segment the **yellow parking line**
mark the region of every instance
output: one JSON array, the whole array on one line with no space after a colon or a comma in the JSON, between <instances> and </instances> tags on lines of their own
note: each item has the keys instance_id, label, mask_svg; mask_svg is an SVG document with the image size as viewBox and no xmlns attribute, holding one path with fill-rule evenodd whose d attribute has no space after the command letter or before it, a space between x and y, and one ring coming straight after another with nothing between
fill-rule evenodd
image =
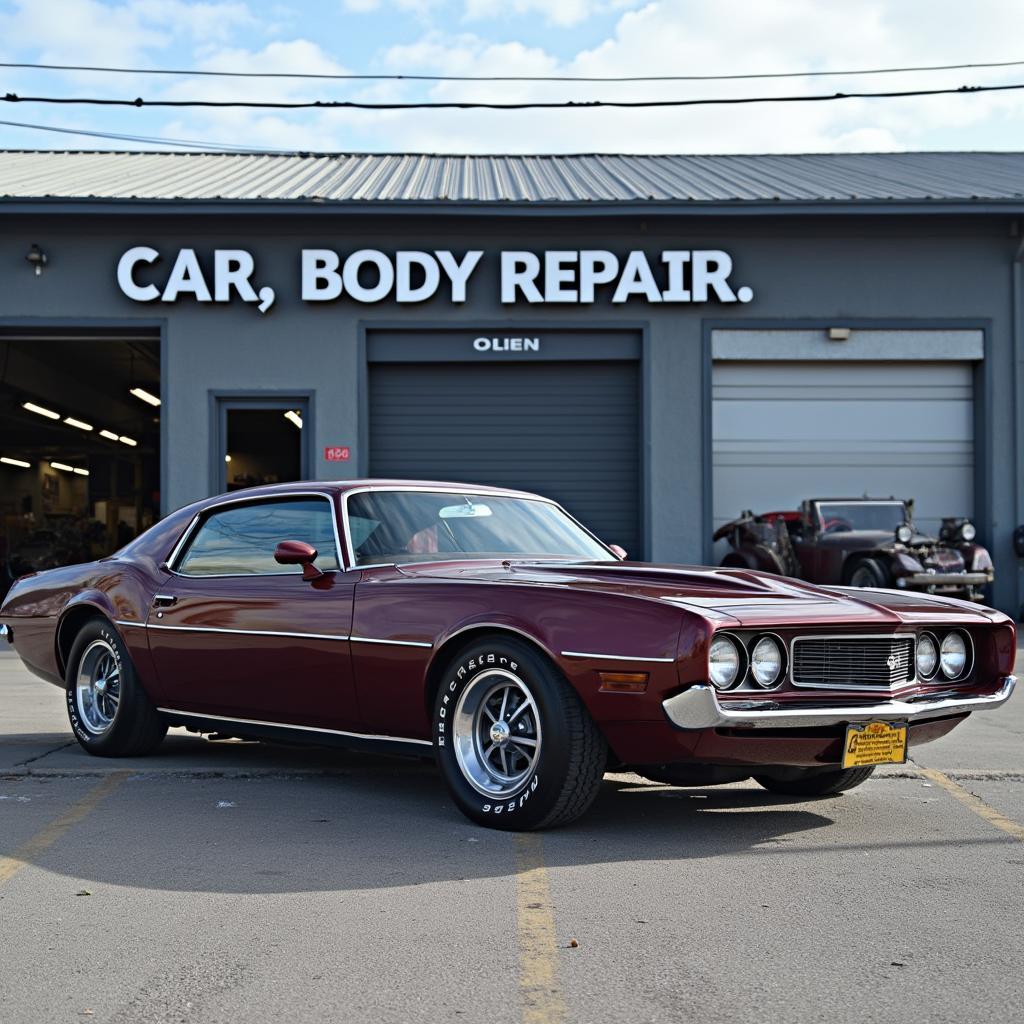
<instances>
[{"instance_id":1,"label":"yellow parking line","mask_svg":"<svg viewBox=\"0 0 1024 1024\"><path fill-rule=\"evenodd\" d=\"M59 817L48 824L9 856L0 857L0 884L8 881L58 840L71 827L82 820L98 806L100 802L122 783L132 773L118 770L105 778Z\"/></svg>"},{"instance_id":2,"label":"yellow parking line","mask_svg":"<svg viewBox=\"0 0 1024 1024\"><path fill-rule=\"evenodd\" d=\"M558 1024L565 1020L566 1008L558 981L558 962L557 943L547 871L544 863L541 835L522 832L516 836L516 853L517 925L520 954L520 990L524 1024Z\"/></svg>"},{"instance_id":3,"label":"yellow parking line","mask_svg":"<svg viewBox=\"0 0 1024 1024\"><path fill-rule=\"evenodd\" d=\"M977 815L992 825L1019 840L1024 842L1024 827L1008 818L962 787L942 772L929 768L918 768L922 775L951 794L956 799Z\"/></svg>"}]
</instances>

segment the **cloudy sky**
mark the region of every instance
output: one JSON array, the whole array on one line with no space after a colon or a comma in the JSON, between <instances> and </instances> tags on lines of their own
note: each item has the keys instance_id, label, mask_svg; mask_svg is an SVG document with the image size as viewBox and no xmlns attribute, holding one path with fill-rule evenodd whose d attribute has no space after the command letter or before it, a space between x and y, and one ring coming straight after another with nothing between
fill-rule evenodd
<instances>
[{"instance_id":1,"label":"cloudy sky","mask_svg":"<svg viewBox=\"0 0 1024 1024\"><path fill-rule=\"evenodd\" d=\"M154 0L0 0L0 61L245 71L401 74L621 76L813 71L1024 60L1024 4L1019 0L679 0ZM671 110L294 112L129 109L0 104L2 121L268 149L461 152L783 152L847 150L1024 149L1024 90L982 95ZM1024 63L1012 68L772 81L604 84L348 82L161 77L0 69L0 94L207 99L493 100L501 102L797 94L1024 82ZM126 144L0 124L0 148L125 148Z\"/></svg>"}]
</instances>

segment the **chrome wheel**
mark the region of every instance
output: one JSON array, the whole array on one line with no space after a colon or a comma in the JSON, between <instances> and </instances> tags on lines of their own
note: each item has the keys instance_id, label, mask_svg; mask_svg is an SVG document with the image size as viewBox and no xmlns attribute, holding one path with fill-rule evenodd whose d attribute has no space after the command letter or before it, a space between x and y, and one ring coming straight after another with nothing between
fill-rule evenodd
<instances>
[{"instance_id":1,"label":"chrome wheel","mask_svg":"<svg viewBox=\"0 0 1024 1024\"><path fill-rule=\"evenodd\" d=\"M455 754L463 776L481 794L501 799L513 794L527 781L537 762L541 746L541 729L537 705L529 689L519 677L504 669L492 669L482 672L469 682L458 701L452 721Z\"/></svg>"},{"instance_id":2,"label":"chrome wheel","mask_svg":"<svg viewBox=\"0 0 1024 1024\"><path fill-rule=\"evenodd\" d=\"M121 694L121 675L120 664L114 649L106 640L98 639L88 645L80 658L75 679L75 701L79 717L89 731L96 736L104 735L114 723Z\"/></svg>"}]
</instances>

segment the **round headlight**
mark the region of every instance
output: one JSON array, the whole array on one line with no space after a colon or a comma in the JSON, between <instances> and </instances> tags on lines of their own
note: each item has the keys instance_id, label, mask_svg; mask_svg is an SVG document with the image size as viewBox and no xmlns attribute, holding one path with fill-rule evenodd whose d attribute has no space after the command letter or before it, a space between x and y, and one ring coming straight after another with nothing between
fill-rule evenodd
<instances>
[{"instance_id":1,"label":"round headlight","mask_svg":"<svg viewBox=\"0 0 1024 1024\"><path fill-rule=\"evenodd\" d=\"M966 642L962 634L958 632L951 632L943 639L940 649L940 663L943 674L949 679L959 678L964 672L967 661L967 647Z\"/></svg>"},{"instance_id":2,"label":"round headlight","mask_svg":"<svg viewBox=\"0 0 1024 1024\"><path fill-rule=\"evenodd\" d=\"M913 529L909 524L903 523L898 526L895 532L897 541L904 544L908 544L913 538Z\"/></svg>"},{"instance_id":3,"label":"round headlight","mask_svg":"<svg viewBox=\"0 0 1024 1024\"><path fill-rule=\"evenodd\" d=\"M737 643L728 636L718 636L712 641L709 652L709 674L710 682L718 689L727 689L734 685L738 679L741 665L741 655Z\"/></svg>"},{"instance_id":4,"label":"round headlight","mask_svg":"<svg viewBox=\"0 0 1024 1024\"><path fill-rule=\"evenodd\" d=\"M939 659L939 651L935 640L930 634L924 633L918 639L916 655L916 669L918 678L927 680L933 677L938 667Z\"/></svg>"},{"instance_id":5,"label":"round headlight","mask_svg":"<svg viewBox=\"0 0 1024 1024\"><path fill-rule=\"evenodd\" d=\"M971 522L964 522L961 526L959 532L960 539L967 542L973 541L976 536L976 528Z\"/></svg>"},{"instance_id":6,"label":"round headlight","mask_svg":"<svg viewBox=\"0 0 1024 1024\"><path fill-rule=\"evenodd\" d=\"M777 682L782 672L783 660L782 651L777 641L771 637L766 636L760 639L755 645L751 653L750 666L750 672L758 685L764 688L769 688Z\"/></svg>"}]
</instances>

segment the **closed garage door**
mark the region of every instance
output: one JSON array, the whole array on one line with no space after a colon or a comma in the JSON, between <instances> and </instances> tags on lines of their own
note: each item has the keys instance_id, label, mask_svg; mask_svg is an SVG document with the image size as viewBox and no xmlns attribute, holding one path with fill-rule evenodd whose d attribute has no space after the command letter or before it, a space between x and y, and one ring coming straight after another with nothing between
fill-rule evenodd
<instances>
[{"instance_id":1,"label":"closed garage door","mask_svg":"<svg viewBox=\"0 0 1024 1024\"><path fill-rule=\"evenodd\" d=\"M892 496L915 499L915 519L922 530L937 531L942 516L973 514L973 364L965 362L716 362L713 373L714 527L749 509L764 511L796 507L800 499L818 496Z\"/></svg>"},{"instance_id":2,"label":"closed garage door","mask_svg":"<svg viewBox=\"0 0 1024 1024\"><path fill-rule=\"evenodd\" d=\"M640 520L639 413L639 382L636 362L577 362L495 363L383 363L370 365L370 470L371 476L442 480L489 484L537 492L554 498L606 542L620 543L635 557L643 557Z\"/></svg>"}]
</instances>

